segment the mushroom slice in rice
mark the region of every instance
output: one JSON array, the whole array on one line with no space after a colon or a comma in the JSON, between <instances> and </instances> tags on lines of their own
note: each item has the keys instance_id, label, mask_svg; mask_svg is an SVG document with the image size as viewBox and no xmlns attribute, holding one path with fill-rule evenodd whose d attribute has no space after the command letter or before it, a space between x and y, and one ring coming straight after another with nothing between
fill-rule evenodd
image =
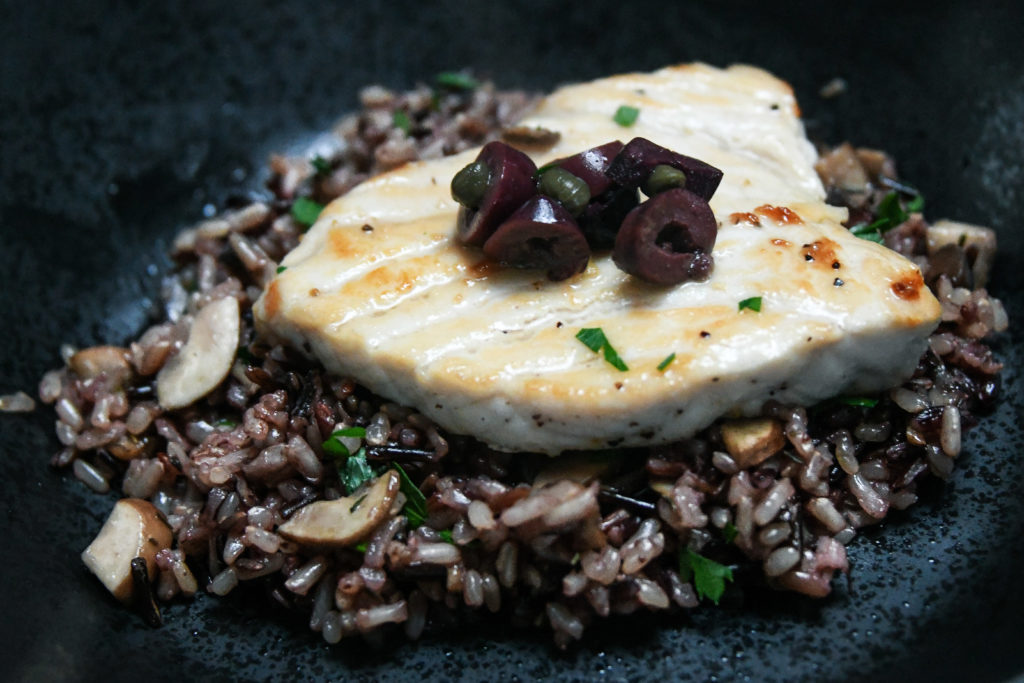
<instances>
[{"instance_id":1,"label":"mushroom slice in rice","mask_svg":"<svg viewBox=\"0 0 1024 683\"><path fill-rule=\"evenodd\" d=\"M350 546L366 538L387 515L399 491L401 478L396 470L389 470L379 477L366 489L351 496L329 501L316 501L300 509L284 524L278 529L280 535L299 544L316 547L331 548Z\"/></svg>"},{"instance_id":2,"label":"mushroom slice in rice","mask_svg":"<svg viewBox=\"0 0 1024 683\"><path fill-rule=\"evenodd\" d=\"M219 385L229 373L237 350L240 330L240 317L238 301L232 297L224 297L208 304L198 312L192 325L188 340L176 356L170 359L157 375L157 389L159 404L166 409L175 409L184 407L203 397Z\"/></svg>"}]
</instances>

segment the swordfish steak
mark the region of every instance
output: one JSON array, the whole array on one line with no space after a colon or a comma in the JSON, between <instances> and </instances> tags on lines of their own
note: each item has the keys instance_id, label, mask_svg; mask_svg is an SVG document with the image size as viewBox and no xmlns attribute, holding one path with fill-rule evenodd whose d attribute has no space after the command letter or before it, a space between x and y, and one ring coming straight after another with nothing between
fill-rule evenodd
<instances>
[{"instance_id":1,"label":"swordfish steak","mask_svg":"<svg viewBox=\"0 0 1024 683\"><path fill-rule=\"evenodd\" d=\"M813 168L816 153L805 136L791 87L764 71L742 65L720 69L700 64L667 68L648 74L628 74L561 88L546 98L523 124L559 132L558 143L532 156L537 165L616 139L639 136L722 169L725 177L710 203L720 225L711 277L666 288L639 281L616 268L609 253L594 254L585 272L562 282L547 281L542 273L503 268L455 240L457 205L448 194L451 177L477 155L475 150L444 159L411 163L365 182L327 206L300 245L283 260L284 270L270 283L254 308L259 332L319 359L332 372L353 378L380 395L414 407L451 432L471 435L500 450L545 452L665 443L688 436L722 416L758 413L767 399L806 406L836 395L880 391L911 375L941 312L915 265L884 246L854 237L841 225L847 211L825 204L825 192ZM575 338L582 328L601 328L629 369L621 372ZM621 104L639 109L638 121L626 129L612 119ZM760 296L760 311L739 307L739 302Z\"/></svg>"}]
</instances>

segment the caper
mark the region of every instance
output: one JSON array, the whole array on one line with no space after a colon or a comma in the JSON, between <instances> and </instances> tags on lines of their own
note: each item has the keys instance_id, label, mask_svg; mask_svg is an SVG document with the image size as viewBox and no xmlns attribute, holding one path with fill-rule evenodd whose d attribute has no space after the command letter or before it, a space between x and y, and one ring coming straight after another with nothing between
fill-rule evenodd
<instances>
[{"instance_id":1,"label":"caper","mask_svg":"<svg viewBox=\"0 0 1024 683\"><path fill-rule=\"evenodd\" d=\"M453 178L451 184L451 194L454 200L470 209L475 209L479 207L490 183L490 170L485 162L478 160L461 169Z\"/></svg>"},{"instance_id":2,"label":"caper","mask_svg":"<svg viewBox=\"0 0 1024 683\"><path fill-rule=\"evenodd\" d=\"M579 215L589 202L591 197L589 187L585 181L560 167L552 167L540 175L538 187L540 193L556 200L573 216Z\"/></svg>"},{"instance_id":3,"label":"caper","mask_svg":"<svg viewBox=\"0 0 1024 683\"><path fill-rule=\"evenodd\" d=\"M652 197L657 194L673 188L685 188L686 184L686 174L682 171L672 166L664 164L659 164L654 167L643 184L641 189L648 197Z\"/></svg>"}]
</instances>

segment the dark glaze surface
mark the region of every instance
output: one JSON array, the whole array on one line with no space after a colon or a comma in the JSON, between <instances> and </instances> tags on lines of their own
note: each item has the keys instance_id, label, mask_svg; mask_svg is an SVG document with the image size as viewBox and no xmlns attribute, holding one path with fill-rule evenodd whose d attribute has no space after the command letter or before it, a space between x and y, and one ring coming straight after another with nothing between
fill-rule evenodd
<instances>
[{"instance_id":1,"label":"dark glaze surface","mask_svg":"<svg viewBox=\"0 0 1024 683\"><path fill-rule=\"evenodd\" d=\"M1016 47L1024 10L1015 4L859 3L833 15L819 3L581 3L571 6L395 2L250 2L223 9L218 3L6 2L0 12L0 232L0 316L5 334L0 361L0 393L33 388L42 371L57 364L59 343L124 343L146 323L174 232L201 217L204 206L259 185L266 154L299 142L355 105L358 86L375 81L401 89L440 70L472 65L503 87L552 88L559 83L698 59L721 65L741 60L763 66L793 83L812 136L888 149L928 200L927 214L994 225L1002 245L992 288L1006 303L1012 322L1023 323L1021 245L1024 66ZM1021 427L1020 332L1000 340L996 350L1008 365L999 412L972 432L951 482L934 488L913 511L861 536L849 549L854 573L819 603L770 592L668 621L639 615L590 630L583 644L565 654L551 648L545 633L509 633L499 618L475 622L413 644L396 641L377 653L357 640L331 649L296 619L257 602L254 592L172 605L161 630L152 630L121 608L83 568L77 555L95 534L113 503L46 465L57 446L49 410L26 416L0 415L2 531L7 540L0 577L0 670L6 680L400 679L427 676L440 680L659 680L1002 680L1024 671L1024 567ZM846 78L849 90L834 100L821 100L817 90L836 75Z\"/></svg>"}]
</instances>

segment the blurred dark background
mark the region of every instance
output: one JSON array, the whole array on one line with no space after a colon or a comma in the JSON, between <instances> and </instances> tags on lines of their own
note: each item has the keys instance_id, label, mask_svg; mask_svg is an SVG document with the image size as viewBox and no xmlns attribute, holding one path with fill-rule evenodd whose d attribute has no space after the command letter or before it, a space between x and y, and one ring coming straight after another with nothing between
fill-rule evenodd
<instances>
[{"instance_id":1,"label":"blurred dark background","mask_svg":"<svg viewBox=\"0 0 1024 683\"><path fill-rule=\"evenodd\" d=\"M163 254L172 235L230 194L259 186L268 153L296 146L355 106L358 87L373 82L404 89L447 69L468 67L502 87L547 90L565 82L695 60L721 65L742 61L768 68L794 85L813 138L884 148L897 157L903 176L922 190L930 217L951 217L995 226L1002 246L992 289L1006 301L1012 320L1024 317L1020 270L1024 127L1024 64L1018 48L1024 8L1020 3L818 3L597 1L584 3L361 2L132 3L2 2L0 14L0 315L5 335L0 361L0 393L33 389L40 373L59 362L59 344L123 343L145 324L168 262ZM692 678L929 680L970 676L974 680L1000 680L1024 670L1024 607L1021 497L1019 335L1006 335L998 350L1010 366L1003 409L967 443L971 451L941 500L927 501L906 519L855 543L853 579L822 605L762 595L751 603L666 622L635 618L606 627L570 654L556 654L543 638L478 624L388 653L366 654L358 643L330 650L287 617L249 605L244 598L171 607L165 628L153 632L118 607L86 573L76 558L107 514L111 502L45 466L53 450L52 415L0 416L2 527L9 541L1 573L0 669L14 680L171 679L206 671L211 678L401 678L419 670L444 678ZM836 76L848 84L840 96L823 100L818 90Z\"/></svg>"}]
</instances>

